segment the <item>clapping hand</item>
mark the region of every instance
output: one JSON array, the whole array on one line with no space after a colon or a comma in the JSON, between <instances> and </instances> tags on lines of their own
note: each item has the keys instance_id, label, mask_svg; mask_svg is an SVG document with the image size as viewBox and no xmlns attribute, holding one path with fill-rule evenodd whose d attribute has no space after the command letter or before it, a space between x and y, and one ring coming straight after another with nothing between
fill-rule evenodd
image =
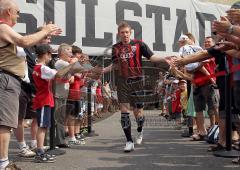
<instances>
[{"instance_id":1,"label":"clapping hand","mask_svg":"<svg viewBox=\"0 0 240 170\"><path fill-rule=\"evenodd\" d=\"M212 31L215 32L216 32L221 35L221 33L227 33L229 28L231 25L230 21L226 18L228 17L225 17L221 16L221 20L220 21L216 21L218 20L213 21L212 26Z\"/></svg>"},{"instance_id":2,"label":"clapping hand","mask_svg":"<svg viewBox=\"0 0 240 170\"><path fill-rule=\"evenodd\" d=\"M44 23L42 30L45 30L46 31L48 35L55 36L57 36L61 34L62 33L62 29L58 27L58 26L54 24L50 21L48 24Z\"/></svg>"},{"instance_id":3,"label":"clapping hand","mask_svg":"<svg viewBox=\"0 0 240 170\"><path fill-rule=\"evenodd\" d=\"M215 47L214 48L214 49L222 51L227 51L232 49L236 49L236 44L232 42L226 41L222 42L217 43Z\"/></svg>"}]
</instances>

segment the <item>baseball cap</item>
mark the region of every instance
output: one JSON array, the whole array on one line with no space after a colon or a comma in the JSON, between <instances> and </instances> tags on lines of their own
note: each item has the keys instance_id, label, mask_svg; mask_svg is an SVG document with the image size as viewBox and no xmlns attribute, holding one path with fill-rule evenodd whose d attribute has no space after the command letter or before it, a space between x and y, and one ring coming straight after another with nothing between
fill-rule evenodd
<instances>
[{"instance_id":1,"label":"baseball cap","mask_svg":"<svg viewBox=\"0 0 240 170\"><path fill-rule=\"evenodd\" d=\"M178 41L184 41L189 39L188 36L184 35L182 35L180 36Z\"/></svg>"},{"instance_id":2,"label":"baseball cap","mask_svg":"<svg viewBox=\"0 0 240 170\"><path fill-rule=\"evenodd\" d=\"M41 45L36 45L35 51L38 56L41 56L48 53L52 53L53 50L52 49L50 45L46 44L39 44Z\"/></svg>"},{"instance_id":3,"label":"baseball cap","mask_svg":"<svg viewBox=\"0 0 240 170\"><path fill-rule=\"evenodd\" d=\"M240 9L240 1L236 2L231 6L231 9Z\"/></svg>"},{"instance_id":4,"label":"baseball cap","mask_svg":"<svg viewBox=\"0 0 240 170\"><path fill-rule=\"evenodd\" d=\"M179 80L175 79L173 82L173 83L178 84L179 82Z\"/></svg>"},{"instance_id":5,"label":"baseball cap","mask_svg":"<svg viewBox=\"0 0 240 170\"><path fill-rule=\"evenodd\" d=\"M182 80L179 81L179 83L187 83L187 81L182 79Z\"/></svg>"}]
</instances>

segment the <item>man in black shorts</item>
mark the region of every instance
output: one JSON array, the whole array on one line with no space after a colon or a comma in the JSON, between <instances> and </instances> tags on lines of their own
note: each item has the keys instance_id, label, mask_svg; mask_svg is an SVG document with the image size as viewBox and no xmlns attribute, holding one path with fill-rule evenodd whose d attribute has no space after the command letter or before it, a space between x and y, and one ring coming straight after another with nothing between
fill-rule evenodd
<instances>
[{"instance_id":1,"label":"man in black shorts","mask_svg":"<svg viewBox=\"0 0 240 170\"><path fill-rule=\"evenodd\" d=\"M143 95L143 82L144 80L142 72L142 55L148 59L153 62L165 62L165 58L154 55L147 45L143 42L138 40L130 40L131 32L131 27L125 22L121 22L118 27L118 36L120 37L120 41L112 47L112 64L109 66L103 69L104 73L108 72L114 68L118 69L117 82L117 92L120 105L121 115L121 124L126 137L127 141L124 151L127 152L134 150L134 145L133 140L131 134L131 123L129 115L130 107L130 103L133 107L133 112L136 119L138 134L136 140L137 145L142 143L143 133L143 125L145 119L143 113L143 102L141 102L141 98Z\"/></svg>"}]
</instances>

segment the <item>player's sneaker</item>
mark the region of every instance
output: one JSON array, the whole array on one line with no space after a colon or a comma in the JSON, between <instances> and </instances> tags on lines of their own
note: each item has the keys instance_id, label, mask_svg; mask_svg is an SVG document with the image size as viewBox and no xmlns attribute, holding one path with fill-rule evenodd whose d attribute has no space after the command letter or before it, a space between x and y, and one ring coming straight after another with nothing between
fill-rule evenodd
<instances>
[{"instance_id":1,"label":"player's sneaker","mask_svg":"<svg viewBox=\"0 0 240 170\"><path fill-rule=\"evenodd\" d=\"M142 144L143 136L143 130L142 132L138 132L137 136L136 137L136 142L138 145Z\"/></svg>"},{"instance_id":2,"label":"player's sneaker","mask_svg":"<svg viewBox=\"0 0 240 170\"><path fill-rule=\"evenodd\" d=\"M134 150L134 143L130 141L129 141L125 143L127 144L126 145L124 149L124 152L130 152Z\"/></svg>"}]
</instances>

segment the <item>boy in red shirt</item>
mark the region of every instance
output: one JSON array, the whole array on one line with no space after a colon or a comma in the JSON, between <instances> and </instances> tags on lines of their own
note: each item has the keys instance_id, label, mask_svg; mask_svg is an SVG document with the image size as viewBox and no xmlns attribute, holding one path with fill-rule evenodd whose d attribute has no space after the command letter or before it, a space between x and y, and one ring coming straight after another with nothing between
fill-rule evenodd
<instances>
[{"instance_id":1,"label":"boy in red shirt","mask_svg":"<svg viewBox=\"0 0 240 170\"><path fill-rule=\"evenodd\" d=\"M51 125L51 109L54 105L54 101L52 91L51 85L51 81L55 76L57 72L57 71L46 66L49 62L51 59L51 47L48 45L39 45L36 49L37 59L37 63L34 68L33 75L34 82L36 89L36 95L34 99L33 100L33 107L37 114L37 121L38 125L37 136L37 156L35 157L35 161L38 162L53 162L55 161L55 157L50 155L45 154L43 147L45 135L47 130Z\"/></svg>"}]
</instances>

